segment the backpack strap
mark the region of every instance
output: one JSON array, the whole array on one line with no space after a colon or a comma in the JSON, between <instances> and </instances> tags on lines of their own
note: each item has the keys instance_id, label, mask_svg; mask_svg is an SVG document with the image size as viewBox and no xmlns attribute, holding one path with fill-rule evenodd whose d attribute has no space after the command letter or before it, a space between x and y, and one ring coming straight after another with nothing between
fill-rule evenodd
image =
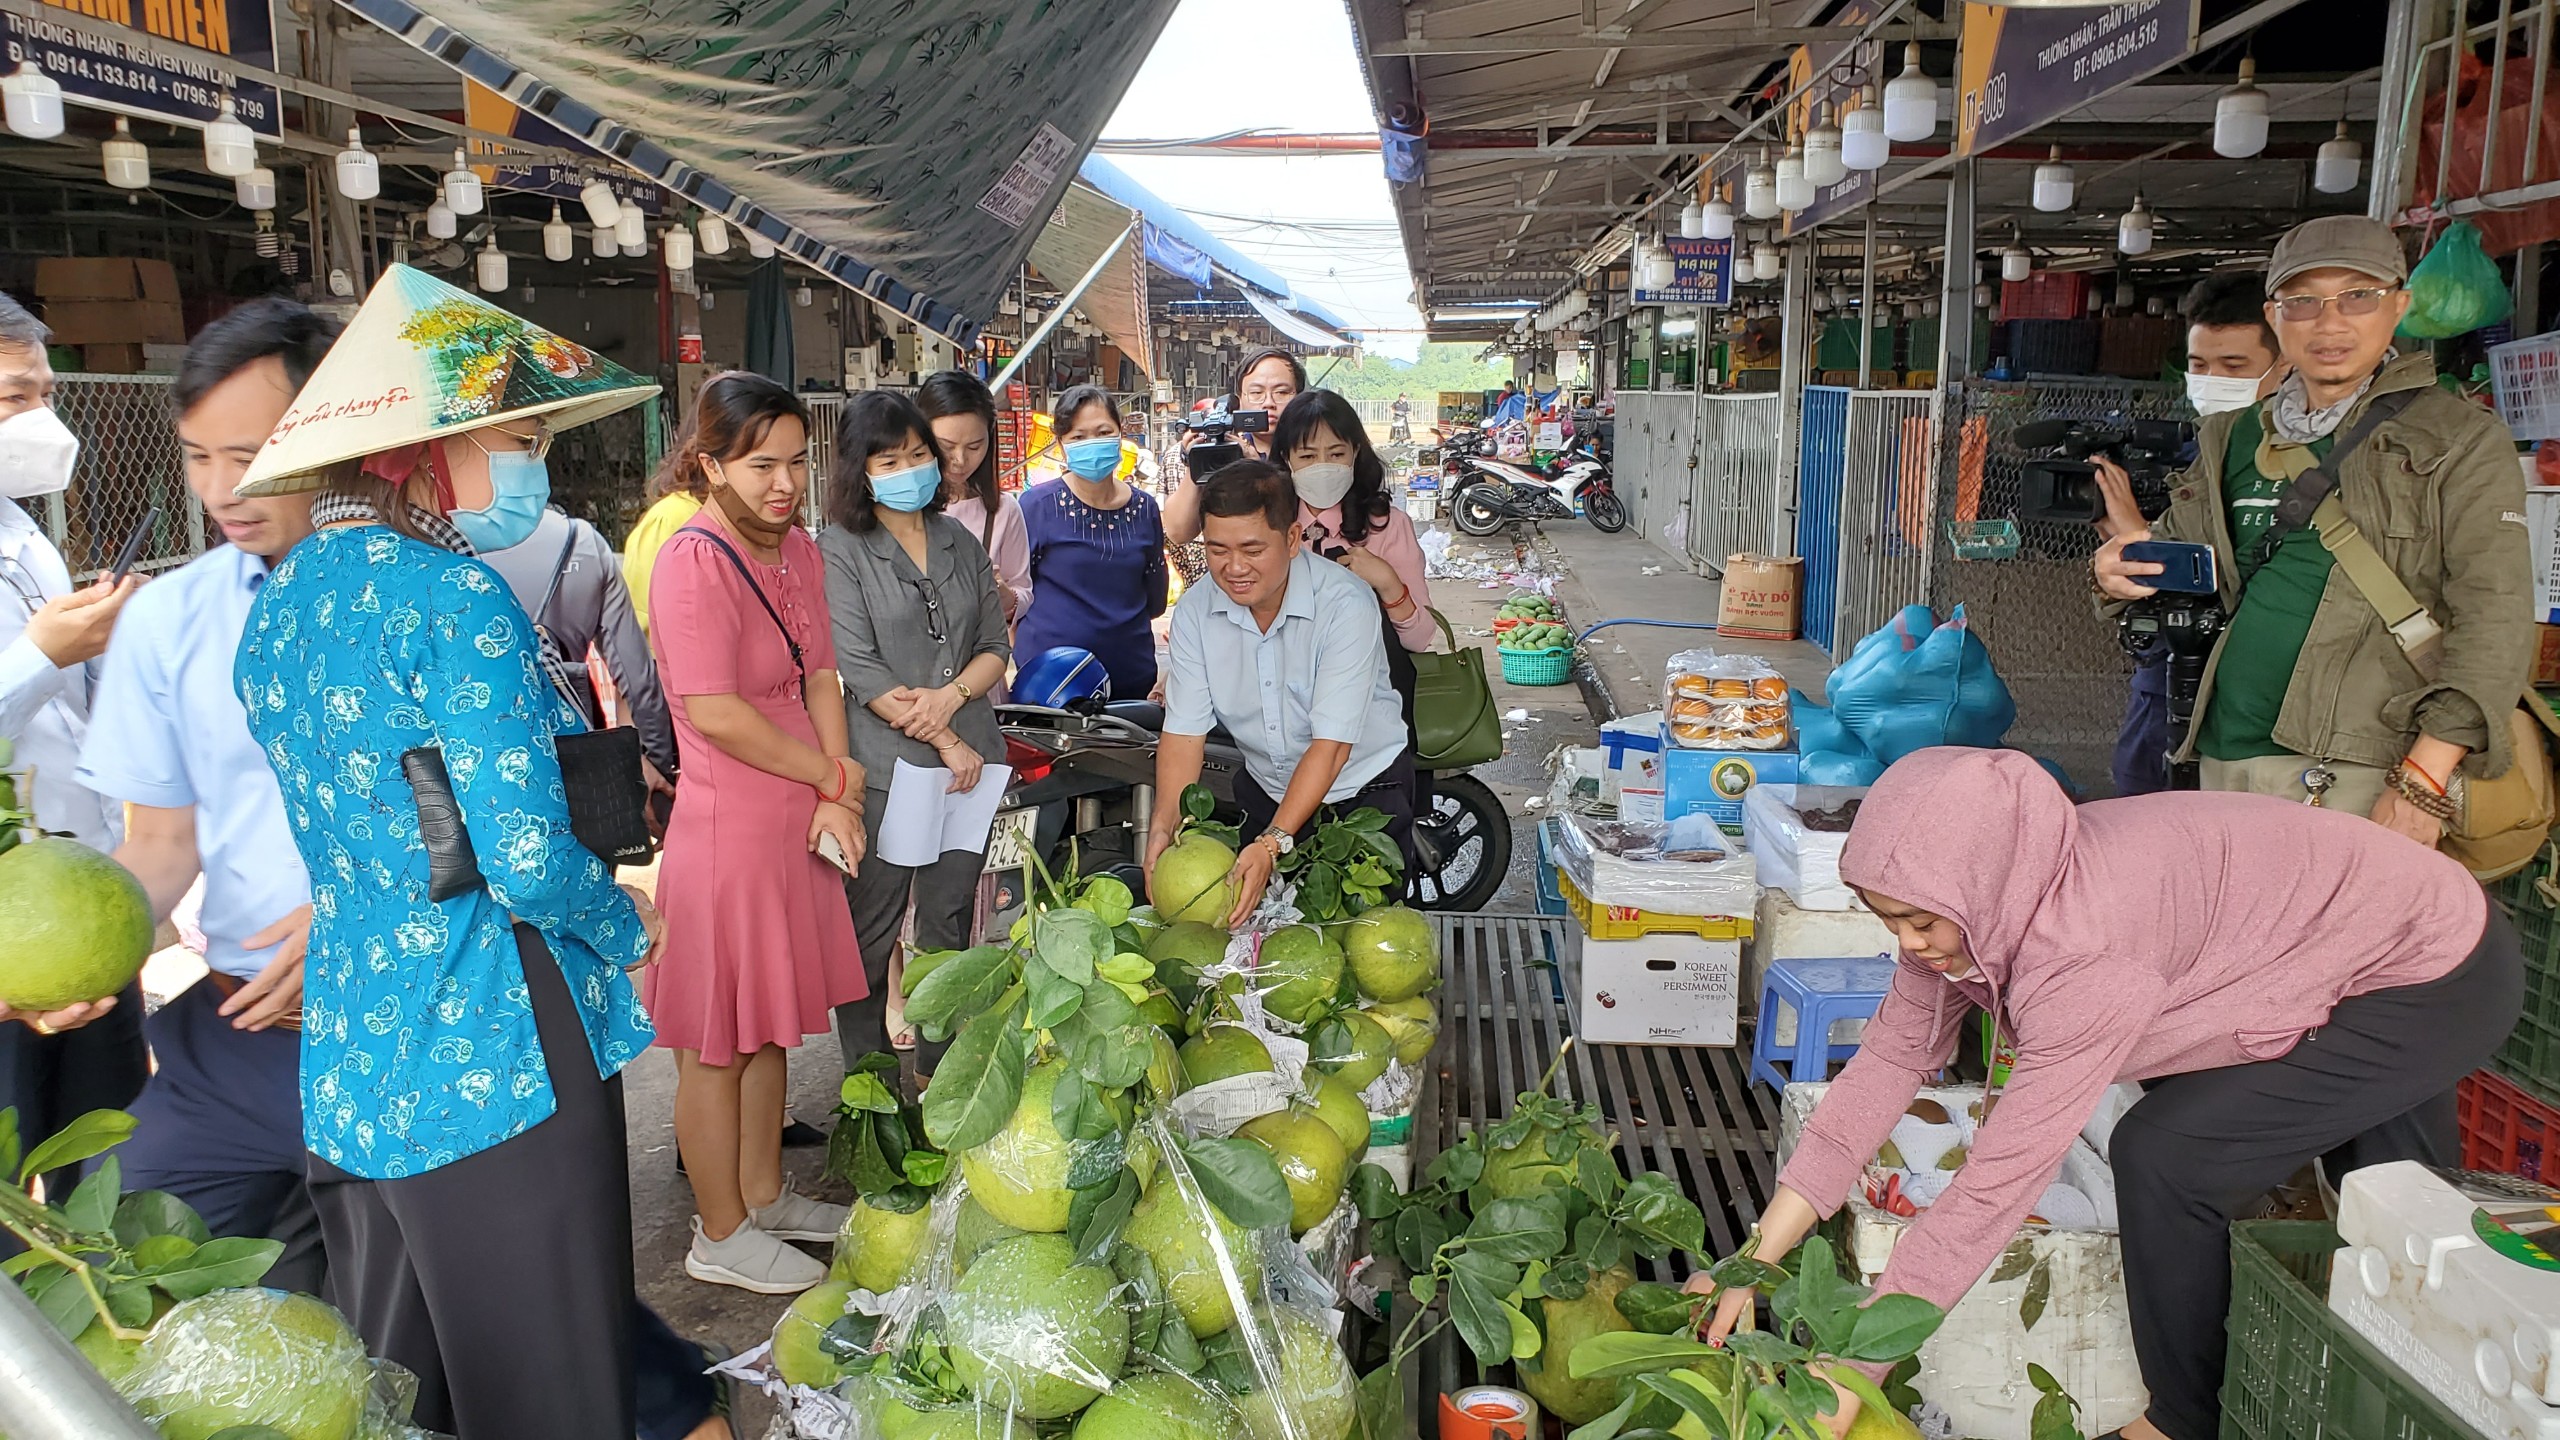
<instances>
[{"instance_id":1,"label":"backpack strap","mask_svg":"<svg viewBox=\"0 0 2560 1440\"><path fill-rule=\"evenodd\" d=\"M2312 521L2315 511L2334 496L2339 483L2335 472L2381 425L2394 418L2423 392L2418 390L2389 392L2370 401L2354 424L2339 434L2327 460L2298 476L2278 495L2270 528L2258 543L2257 557L2262 564L2287 535Z\"/></svg>"},{"instance_id":2,"label":"backpack strap","mask_svg":"<svg viewBox=\"0 0 2560 1440\"><path fill-rule=\"evenodd\" d=\"M2443 630L2348 516L2333 494L2322 500L2309 519L2320 540L2363 597L2379 615L2406 658L2424 679L2432 683L2440 667Z\"/></svg>"},{"instance_id":3,"label":"backpack strap","mask_svg":"<svg viewBox=\"0 0 2560 1440\"><path fill-rule=\"evenodd\" d=\"M803 649L788 627L743 559L725 537L704 526L700 530L728 559L748 588L756 597L785 640L797 675L805 691L806 673Z\"/></svg>"}]
</instances>

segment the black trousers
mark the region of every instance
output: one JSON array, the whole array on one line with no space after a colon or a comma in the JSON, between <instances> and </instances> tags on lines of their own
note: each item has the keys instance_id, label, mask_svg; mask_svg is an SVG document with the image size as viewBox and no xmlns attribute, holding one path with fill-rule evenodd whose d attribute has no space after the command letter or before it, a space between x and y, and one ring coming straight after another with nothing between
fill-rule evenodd
<instances>
[{"instance_id":1,"label":"black trousers","mask_svg":"<svg viewBox=\"0 0 2560 1440\"><path fill-rule=\"evenodd\" d=\"M1408 886L1417 867L1413 835L1415 812L1415 771L1408 748L1362 790L1343 801L1320 807L1321 811L1344 815L1365 807L1376 808L1388 816L1387 832L1404 858L1404 878ZM1279 803L1240 768L1235 775L1236 803L1242 814L1241 837L1249 843L1271 826ZM1312 823L1296 832L1303 841L1312 829Z\"/></svg>"},{"instance_id":2,"label":"black trousers","mask_svg":"<svg viewBox=\"0 0 2560 1440\"><path fill-rule=\"evenodd\" d=\"M0 1107L17 1109L20 1140L28 1152L90 1110L129 1108L141 1092L150 1072L143 1034L145 1001L139 983L128 986L113 1009L90 1025L46 1036L21 1022L0 1023ZM44 1175L48 1195L58 1201L69 1193L87 1167L72 1166ZM15 1254L16 1241L0 1232L0 1254Z\"/></svg>"},{"instance_id":3,"label":"black trousers","mask_svg":"<svg viewBox=\"0 0 2560 1440\"><path fill-rule=\"evenodd\" d=\"M599 1079L572 995L536 931L518 924L516 935L556 1104L554 1115L508 1141L422 1175L379 1181L359 1179L313 1155L308 1178L327 1244L336 1299L374 1355L410 1368L419 1378L418 1424L468 1440L629 1440L634 1434L634 1278L621 1080Z\"/></svg>"},{"instance_id":4,"label":"black trousers","mask_svg":"<svg viewBox=\"0 0 2560 1440\"><path fill-rule=\"evenodd\" d=\"M972 923L979 879L984 869L984 852L947 851L928 867L902 867L878 858L879 826L887 808L887 788L867 788L864 809L867 854L845 887L870 992L864 999L836 1006L836 1025L844 1063L849 1068L866 1054L891 1050L886 1018L890 962L912 901L916 944L926 950L960 949L973 944ZM929 1075L948 1046L918 1040L918 1070Z\"/></svg>"},{"instance_id":5,"label":"black trousers","mask_svg":"<svg viewBox=\"0 0 2560 1440\"><path fill-rule=\"evenodd\" d=\"M2349 1170L2400 1159L2451 1165L2459 1158L2454 1093L2456 1082L2485 1062L2513 1026L2522 1004L2523 974L2520 944L2507 918L2493 904L2483 937L2466 962L2438 981L2353 996L2334 1007L2328 1021L2279 1059L2158 1079L2116 1126L2111 1141L2134 1347L2149 1397L2148 1418L2173 1440L2217 1440L2230 1287L2229 1226L2235 1214L2317 1157L2333 1182Z\"/></svg>"}]
</instances>

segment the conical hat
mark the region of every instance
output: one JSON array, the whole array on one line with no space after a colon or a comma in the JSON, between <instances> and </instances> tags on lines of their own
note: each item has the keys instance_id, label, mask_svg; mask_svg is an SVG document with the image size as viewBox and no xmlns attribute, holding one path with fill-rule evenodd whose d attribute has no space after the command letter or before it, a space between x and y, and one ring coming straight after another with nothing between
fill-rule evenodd
<instances>
[{"instance_id":1,"label":"conical hat","mask_svg":"<svg viewBox=\"0 0 2560 1440\"><path fill-rule=\"evenodd\" d=\"M661 389L587 349L407 265L390 265L263 446L234 492L245 497L318 489L326 466L497 422L542 417L554 431L573 428L645 402Z\"/></svg>"}]
</instances>

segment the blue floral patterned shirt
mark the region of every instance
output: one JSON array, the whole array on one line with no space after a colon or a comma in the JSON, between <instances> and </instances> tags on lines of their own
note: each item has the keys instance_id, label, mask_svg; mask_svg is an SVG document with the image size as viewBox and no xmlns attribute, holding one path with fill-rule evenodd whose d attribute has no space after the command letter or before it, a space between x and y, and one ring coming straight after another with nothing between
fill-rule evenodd
<instances>
[{"instance_id":1,"label":"blue floral patterned shirt","mask_svg":"<svg viewBox=\"0 0 2560 1440\"><path fill-rule=\"evenodd\" d=\"M649 943L636 912L603 863L573 838L553 737L582 726L538 670L530 623L504 583L482 562L366 525L321 531L292 550L260 593L238 651L235 676L253 733L279 778L291 828L312 880L313 925L306 965L302 1074L305 1141L313 1152L356 1177L386 1179L423 1173L499 1144L553 1114L554 1100L510 917L540 930L577 1001L598 1072L610 1077L648 1046L653 1031L622 968L644 959ZM428 900L428 862L400 755L419 746L440 745L487 886L439 903Z\"/></svg>"}]
</instances>

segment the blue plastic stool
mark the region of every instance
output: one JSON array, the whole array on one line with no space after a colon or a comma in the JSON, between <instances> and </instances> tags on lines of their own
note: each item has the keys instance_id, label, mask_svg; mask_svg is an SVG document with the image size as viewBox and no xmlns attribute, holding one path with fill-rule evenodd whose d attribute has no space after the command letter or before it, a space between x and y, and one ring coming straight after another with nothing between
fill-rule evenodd
<instances>
[{"instance_id":1,"label":"blue plastic stool","mask_svg":"<svg viewBox=\"0 0 2560 1440\"><path fill-rule=\"evenodd\" d=\"M1873 1017L1891 985L1897 963L1887 956L1859 958L1783 959L1771 963L1765 973L1754 1039L1750 1079L1782 1091L1790 1083L1818 1082L1827 1078L1829 1063L1853 1057L1858 1045L1828 1043L1834 1022ZM1796 1025L1794 1044L1783 1051L1776 1042L1777 1020L1782 1005L1795 1011Z\"/></svg>"}]
</instances>

